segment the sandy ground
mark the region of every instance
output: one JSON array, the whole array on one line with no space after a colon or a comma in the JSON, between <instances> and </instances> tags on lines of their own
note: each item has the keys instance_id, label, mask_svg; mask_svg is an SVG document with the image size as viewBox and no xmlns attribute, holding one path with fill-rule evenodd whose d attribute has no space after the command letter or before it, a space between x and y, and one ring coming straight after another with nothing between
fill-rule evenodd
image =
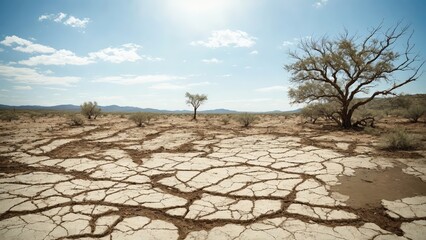
<instances>
[{"instance_id":1,"label":"sandy ground","mask_svg":"<svg viewBox=\"0 0 426 240\"><path fill-rule=\"evenodd\" d=\"M265 116L249 129L240 128L234 120L225 125L218 116L201 116L197 122L191 121L185 116L162 116L146 127L139 128L127 119L116 116L108 116L86 123L84 127L69 127L61 117L30 119L23 119L9 123L2 123L0 137L0 239L238 239L426 239L426 151L387 153L376 149L377 137L353 131L341 131L331 128L301 125L298 118L281 116ZM425 124L413 125L424 134Z\"/></svg>"}]
</instances>

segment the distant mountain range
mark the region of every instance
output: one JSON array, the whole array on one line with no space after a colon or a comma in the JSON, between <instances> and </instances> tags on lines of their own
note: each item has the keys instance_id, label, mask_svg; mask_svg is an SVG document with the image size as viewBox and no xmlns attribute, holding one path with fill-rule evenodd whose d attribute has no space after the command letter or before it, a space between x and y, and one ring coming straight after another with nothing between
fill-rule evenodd
<instances>
[{"instance_id":1,"label":"distant mountain range","mask_svg":"<svg viewBox=\"0 0 426 240\"><path fill-rule=\"evenodd\" d=\"M193 113L189 110L164 110L149 108L143 108L128 106L108 105L110 106L100 106L103 112L140 112L163 113L179 113L183 114L188 113ZM68 104L66 105L44 106L34 105L28 105L16 106L4 105L0 104L0 110L10 109L27 110L41 110L64 111L80 111L80 106ZM199 113L212 114L225 114L242 113L234 110L224 109L214 109L212 110L206 110L198 111ZM291 111L278 111L280 110L265 112L261 113L292 113L301 111L299 109Z\"/></svg>"}]
</instances>

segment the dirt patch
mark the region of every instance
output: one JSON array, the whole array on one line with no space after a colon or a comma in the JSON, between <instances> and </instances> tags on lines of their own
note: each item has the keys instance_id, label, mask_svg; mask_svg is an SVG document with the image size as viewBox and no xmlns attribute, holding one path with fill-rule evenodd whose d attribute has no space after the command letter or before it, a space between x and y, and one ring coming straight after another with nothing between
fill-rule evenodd
<instances>
[{"instance_id":1,"label":"dirt patch","mask_svg":"<svg viewBox=\"0 0 426 240\"><path fill-rule=\"evenodd\" d=\"M403 151L388 151L380 150L382 151L377 151L377 154L374 155L381 156L391 158L397 158L414 159L423 159L426 157L417 152Z\"/></svg>"},{"instance_id":2,"label":"dirt patch","mask_svg":"<svg viewBox=\"0 0 426 240\"><path fill-rule=\"evenodd\" d=\"M29 172L30 170L30 168L25 164L13 161L12 161L10 157L2 156L0 156L0 173L9 174L14 174L18 173Z\"/></svg>"},{"instance_id":3,"label":"dirt patch","mask_svg":"<svg viewBox=\"0 0 426 240\"><path fill-rule=\"evenodd\" d=\"M386 214L386 210L382 205L381 207L375 208L357 209L353 212L356 214L362 219L363 223L371 222L374 223L383 229L396 234L396 235L401 236L403 235L403 231L400 229L402 221L390 217Z\"/></svg>"},{"instance_id":4,"label":"dirt patch","mask_svg":"<svg viewBox=\"0 0 426 240\"><path fill-rule=\"evenodd\" d=\"M83 156L91 159L97 159L102 158L94 154L88 154L78 155L82 152L98 152L104 150L115 149L119 149L120 145L113 143L109 143L97 142L85 140L76 140L78 141L73 141L66 144L62 145L46 154L44 154L52 158L59 158L64 159L68 158L83 157Z\"/></svg>"},{"instance_id":5,"label":"dirt patch","mask_svg":"<svg viewBox=\"0 0 426 240\"><path fill-rule=\"evenodd\" d=\"M382 170L356 169L354 176L344 176L338 177L340 184L331 188L332 191L341 193L350 197L346 203L350 206L356 208L376 208L381 207L381 200L384 199L390 201L415 196L426 195L426 182L423 182L421 179L411 175L405 174L400 167L395 167Z\"/></svg>"}]
</instances>

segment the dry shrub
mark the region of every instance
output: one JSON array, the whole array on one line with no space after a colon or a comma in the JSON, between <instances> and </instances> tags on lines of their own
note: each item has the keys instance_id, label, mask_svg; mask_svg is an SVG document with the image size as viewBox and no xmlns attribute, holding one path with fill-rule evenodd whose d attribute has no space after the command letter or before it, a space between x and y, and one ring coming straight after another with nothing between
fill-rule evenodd
<instances>
[{"instance_id":1,"label":"dry shrub","mask_svg":"<svg viewBox=\"0 0 426 240\"><path fill-rule=\"evenodd\" d=\"M404 114L403 114L405 118L406 118L411 121L409 122L415 123L424 115L426 111L426 107L421 105L412 105L406 110Z\"/></svg>"},{"instance_id":2,"label":"dry shrub","mask_svg":"<svg viewBox=\"0 0 426 240\"><path fill-rule=\"evenodd\" d=\"M236 119L242 126L247 128L259 118L253 114L246 113L242 113L242 114L237 115Z\"/></svg>"},{"instance_id":3,"label":"dry shrub","mask_svg":"<svg viewBox=\"0 0 426 240\"><path fill-rule=\"evenodd\" d=\"M397 129L397 130L387 134L382 137L380 143L380 147L383 149L392 151L397 150L413 150L419 147L420 146L420 142L416 135L410 134L406 132L407 131L401 129Z\"/></svg>"},{"instance_id":4,"label":"dry shrub","mask_svg":"<svg viewBox=\"0 0 426 240\"><path fill-rule=\"evenodd\" d=\"M366 134L377 136L380 136L381 132L379 129L369 126L365 126L367 127L363 128L363 132Z\"/></svg>"},{"instance_id":5,"label":"dry shrub","mask_svg":"<svg viewBox=\"0 0 426 240\"><path fill-rule=\"evenodd\" d=\"M80 126L84 125L84 121L82 117L79 115L75 114L68 116L68 124L71 126Z\"/></svg>"},{"instance_id":6,"label":"dry shrub","mask_svg":"<svg viewBox=\"0 0 426 240\"><path fill-rule=\"evenodd\" d=\"M29 115L30 119L35 123L37 119L41 117L41 114L37 112L30 112Z\"/></svg>"},{"instance_id":7,"label":"dry shrub","mask_svg":"<svg viewBox=\"0 0 426 240\"><path fill-rule=\"evenodd\" d=\"M5 112L0 115L0 120L5 121L6 121L10 122L14 120L18 120L19 118L19 117L16 113L12 112Z\"/></svg>"},{"instance_id":8,"label":"dry shrub","mask_svg":"<svg viewBox=\"0 0 426 240\"><path fill-rule=\"evenodd\" d=\"M136 123L136 124L138 127L142 127L148 124L155 116L153 113L138 112L131 115L129 119Z\"/></svg>"},{"instance_id":9,"label":"dry shrub","mask_svg":"<svg viewBox=\"0 0 426 240\"><path fill-rule=\"evenodd\" d=\"M227 115L226 115L222 117L221 120L224 125L228 125L230 121L230 117Z\"/></svg>"}]
</instances>

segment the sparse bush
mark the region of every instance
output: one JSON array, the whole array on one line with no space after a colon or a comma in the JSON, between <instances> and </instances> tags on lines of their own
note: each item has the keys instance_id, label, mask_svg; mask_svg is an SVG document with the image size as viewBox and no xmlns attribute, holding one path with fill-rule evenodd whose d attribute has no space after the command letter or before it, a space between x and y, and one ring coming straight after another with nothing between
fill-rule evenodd
<instances>
[{"instance_id":1,"label":"sparse bush","mask_svg":"<svg viewBox=\"0 0 426 240\"><path fill-rule=\"evenodd\" d=\"M372 135L379 136L381 132L380 131L380 130L374 127L369 126L365 126L367 127L363 128L363 132L367 134Z\"/></svg>"},{"instance_id":2,"label":"sparse bush","mask_svg":"<svg viewBox=\"0 0 426 240\"><path fill-rule=\"evenodd\" d=\"M83 119L80 115L75 114L68 116L68 124L71 126L82 126L84 124L84 120Z\"/></svg>"},{"instance_id":3,"label":"sparse bush","mask_svg":"<svg viewBox=\"0 0 426 240\"><path fill-rule=\"evenodd\" d=\"M226 115L222 117L221 120L224 125L228 125L230 121L230 117L227 115Z\"/></svg>"},{"instance_id":4,"label":"sparse bush","mask_svg":"<svg viewBox=\"0 0 426 240\"><path fill-rule=\"evenodd\" d=\"M151 113L139 112L131 115L129 119L136 123L136 124L138 127L142 127L146 125L155 117L154 114Z\"/></svg>"},{"instance_id":5,"label":"sparse bush","mask_svg":"<svg viewBox=\"0 0 426 240\"><path fill-rule=\"evenodd\" d=\"M383 149L392 151L393 150L412 150L417 148L420 144L419 140L417 139L415 135L408 133L404 130L399 129L394 131L383 136L380 143L380 147Z\"/></svg>"},{"instance_id":6,"label":"sparse bush","mask_svg":"<svg viewBox=\"0 0 426 240\"><path fill-rule=\"evenodd\" d=\"M30 119L34 122L36 122L36 119L40 117L42 115L40 113L36 112L30 112L29 115Z\"/></svg>"},{"instance_id":7,"label":"sparse bush","mask_svg":"<svg viewBox=\"0 0 426 240\"><path fill-rule=\"evenodd\" d=\"M322 117L323 115L321 111L320 106L317 104L309 104L301 110L301 112L302 116L306 118L313 124L318 120L318 118Z\"/></svg>"},{"instance_id":8,"label":"sparse bush","mask_svg":"<svg viewBox=\"0 0 426 240\"><path fill-rule=\"evenodd\" d=\"M80 104L81 112L81 113L89 119L89 120L93 118L94 119L96 119L98 115L99 116L101 112L101 108L99 107L98 106L96 101L94 102L84 102L81 106Z\"/></svg>"},{"instance_id":9,"label":"sparse bush","mask_svg":"<svg viewBox=\"0 0 426 240\"><path fill-rule=\"evenodd\" d=\"M5 112L0 115L0 119L3 121L7 121L10 122L14 120L18 120L19 118L19 117L16 113L12 112Z\"/></svg>"},{"instance_id":10,"label":"sparse bush","mask_svg":"<svg viewBox=\"0 0 426 240\"><path fill-rule=\"evenodd\" d=\"M236 118L237 121L243 125L243 127L245 127L247 128L253 123L257 120L257 116L253 115L255 114L244 113L243 114L239 114Z\"/></svg>"},{"instance_id":11,"label":"sparse bush","mask_svg":"<svg viewBox=\"0 0 426 240\"><path fill-rule=\"evenodd\" d=\"M416 105L412 104L404 113L404 117L411 121L413 123L415 123L424 115L426 111L426 107L422 105Z\"/></svg>"},{"instance_id":12,"label":"sparse bush","mask_svg":"<svg viewBox=\"0 0 426 240\"><path fill-rule=\"evenodd\" d=\"M394 109L405 109L409 108L412 103L412 99L408 98L410 97L406 95L399 95L394 97L389 100L390 107Z\"/></svg>"}]
</instances>

